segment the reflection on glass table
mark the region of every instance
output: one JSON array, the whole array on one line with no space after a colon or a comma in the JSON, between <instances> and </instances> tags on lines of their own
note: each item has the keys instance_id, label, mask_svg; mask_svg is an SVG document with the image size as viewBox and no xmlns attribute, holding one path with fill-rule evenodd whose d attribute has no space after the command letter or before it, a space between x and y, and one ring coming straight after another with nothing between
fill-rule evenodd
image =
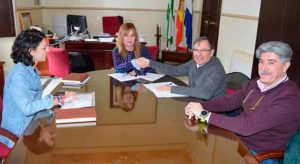
<instances>
[{"instance_id":1,"label":"reflection on glass table","mask_svg":"<svg viewBox=\"0 0 300 164\"><path fill-rule=\"evenodd\" d=\"M188 102L176 99L162 98L156 98L153 93L146 89L138 93L133 110L126 112L119 108L111 105L111 96L113 84L110 78L107 74L115 70L103 70L101 71L89 72L91 79L85 88L78 91L95 92L97 116L97 126L63 128L55 129L55 145L53 149L46 153L38 155L32 153L25 147L18 143L8 158L9 163L113 163L172 163L177 164L188 163L200 164L198 163L213 164L222 163L226 164L239 163L245 158L252 157L250 153L234 133L218 128L209 126L206 133L199 133L198 128L187 127L185 117L184 108Z\"/></svg>"},{"instance_id":2,"label":"reflection on glass table","mask_svg":"<svg viewBox=\"0 0 300 164\"><path fill-rule=\"evenodd\" d=\"M36 154L40 154L45 153L49 151L54 148L55 142L55 135L54 128L53 124L51 124L54 117L54 113L50 110L43 110L45 111L38 112L30 124L26 129L23 135L23 142L26 147L33 153Z\"/></svg>"}]
</instances>

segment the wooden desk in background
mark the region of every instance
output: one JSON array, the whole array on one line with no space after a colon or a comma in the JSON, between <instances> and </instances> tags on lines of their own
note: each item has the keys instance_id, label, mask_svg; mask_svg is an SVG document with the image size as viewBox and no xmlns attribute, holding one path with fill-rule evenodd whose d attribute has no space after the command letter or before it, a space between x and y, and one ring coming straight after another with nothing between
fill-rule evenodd
<instances>
[{"instance_id":1,"label":"wooden desk in background","mask_svg":"<svg viewBox=\"0 0 300 164\"><path fill-rule=\"evenodd\" d=\"M162 62L172 62L180 64L184 63L190 60L191 58L192 60L192 52L184 52L174 51L162 50Z\"/></svg>"},{"instance_id":2,"label":"wooden desk in background","mask_svg":"<svg viewBox=\"0 0 300 164\"><path fill-rule=\"evenodd\" d=\"M77 52L83 55L87 56L92 60L95 67L95 70L100 70L113 68L114 67L113 63L112 54L112 50L116 47L116 43L114 42L108 42L88 41L89 42L83 41L65 41L64 44L64 48L69 52ZM48 62L47 60L44 62L40 62L37 66L41 73L41 75L49 75L48 68ZM146 42L141 42L142 45L146 45Z\"/></svg>"},{"instance_id":3,"label":"wooden desk in background","mask_svg":"<svg viewBox=\"0 0 300 164\"><path fill-rule=\"evenodd\" d=\"M112 51L116 46L117 45L113 42L101 42L93 41L89 42L81 41L66 41L65 44L65 49L69 52L79 52L80 54L89 56L92 60L94 62L95 70L98 70L109 69L113 67L112 52Z\"/></svg>"}]
</instances>

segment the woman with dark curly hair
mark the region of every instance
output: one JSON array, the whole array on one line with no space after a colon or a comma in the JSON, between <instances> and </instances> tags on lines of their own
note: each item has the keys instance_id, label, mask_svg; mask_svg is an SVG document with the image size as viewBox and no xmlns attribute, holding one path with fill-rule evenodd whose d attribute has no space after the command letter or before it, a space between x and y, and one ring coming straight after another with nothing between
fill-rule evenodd
<instances>
[{"instance_id":1,"label":"woman with dark curly hair","mask_svg":"<svg viewBox=\"0 0 300 164\"><path fill-rule=\"evenodd\" d=\"M50 109L54 106L63 104L76 98L76 94L72 92L67 93L64 97L58 96L48 95L42 98L42 85L40 79L40 74L36 67L37 63L45 60L48 50L46 43L45 35L37 30L33 29L31 30L26 30L20 33L15 40L12 49L11 57L14 61L15 65L7 76L4 87L3 108L2 120L1 127L13 133L18 137L20 137L36 113L42 110ZM6 144L9 148L13 147L14 143L6 137L0 135L0 142Z\"/></svg>"}]
</instances>

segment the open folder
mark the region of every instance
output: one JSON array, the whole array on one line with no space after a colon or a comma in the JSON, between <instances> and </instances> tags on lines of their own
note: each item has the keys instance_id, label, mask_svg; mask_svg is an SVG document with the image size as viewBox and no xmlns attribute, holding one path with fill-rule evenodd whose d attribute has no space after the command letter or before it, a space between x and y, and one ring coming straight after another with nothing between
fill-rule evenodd
<instances>
[{"instance_id":1,"label":"open folder","mask_svg":"<svg viewBox=\"0 0 300 164\"><path fill-rule=\"evenodd\" d=\"M62 79L60 78L55 79L51 78L41 78L41 81L43 90L42 97L44 97L52 93L53 90L61 83Z\"/></svg>"}]
</instances>

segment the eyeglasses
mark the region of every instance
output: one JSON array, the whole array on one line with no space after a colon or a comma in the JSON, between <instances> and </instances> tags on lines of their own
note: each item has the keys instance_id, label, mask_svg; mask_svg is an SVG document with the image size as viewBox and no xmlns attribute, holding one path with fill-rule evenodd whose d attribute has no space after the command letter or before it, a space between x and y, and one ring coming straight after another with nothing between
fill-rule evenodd
<instances>
[{"instance_id":1,"label":"eyeglasses","mask_svg":"<svg viewBox=\"0 0 300 164\"><path fill-rule=\"evenodd\" d=\"M199 53L203 53L211 51L211 49L203 49L197 50L199 49L195 49L191 50L195 53L198 52Z\"/></svg>"},{"instance_id":2,"label":"eyeglasses","mask_svg":"<svg viewBox=\"0 0 300 164\"><path fill-rule=\"evenodd\" d=\"M247 100L253 92L254 90L253 88L247 95L243 101L242 107L245 109L249 109L250 110L255 111L257 107L260 103L264 97L264 95L262 95L254 105L255 106L251 107L252 106L246 103Z\"/></svg>"}]
</instances>

